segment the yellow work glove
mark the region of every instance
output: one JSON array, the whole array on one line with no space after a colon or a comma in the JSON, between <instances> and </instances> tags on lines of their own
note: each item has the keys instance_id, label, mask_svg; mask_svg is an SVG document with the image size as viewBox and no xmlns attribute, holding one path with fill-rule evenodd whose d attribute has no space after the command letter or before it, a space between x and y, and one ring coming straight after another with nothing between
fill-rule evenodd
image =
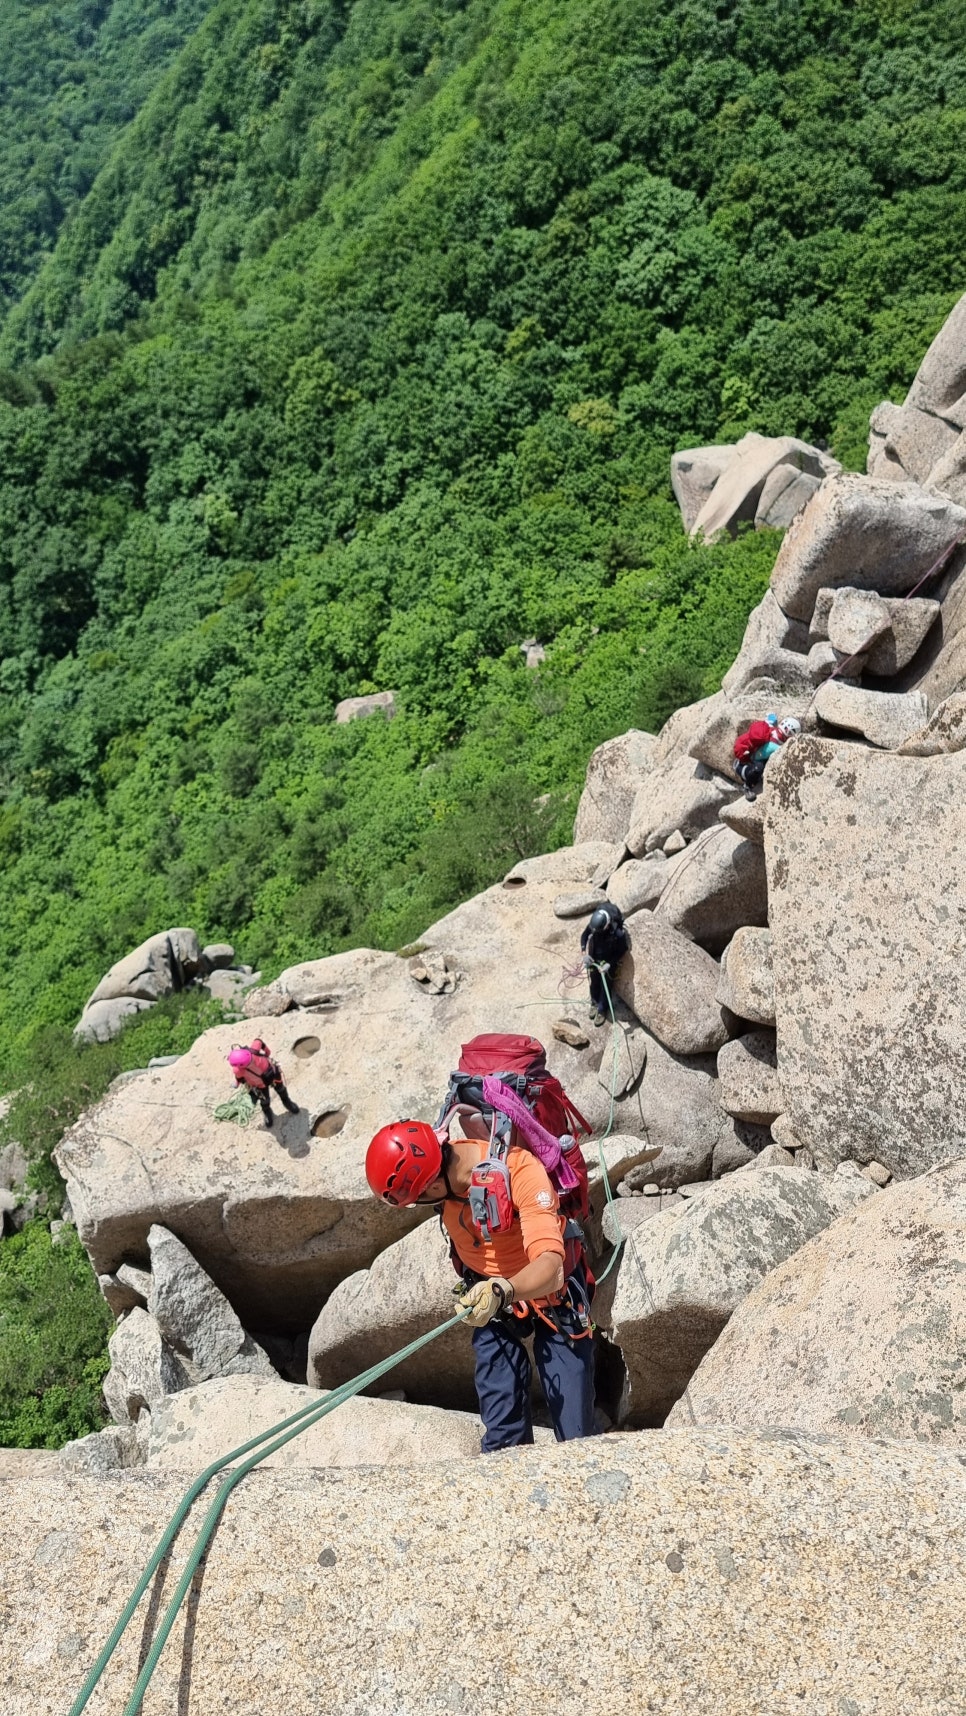
<instances>
[{"instance_id":1,"label":"yellow work glove","mask_svg":"<svg viewBox=\"0 0 966 1716\"><path fill-rule=\"evenodd\" d=\"M462 1311L469 1309L469 1314L462 1319L471 1327L481 1328L513 1301L513 1290L509 1281L504 1278L494 1277L478 1282L460 1295L457 1301L457 1308Z\"/></svg>"}]
</instances>

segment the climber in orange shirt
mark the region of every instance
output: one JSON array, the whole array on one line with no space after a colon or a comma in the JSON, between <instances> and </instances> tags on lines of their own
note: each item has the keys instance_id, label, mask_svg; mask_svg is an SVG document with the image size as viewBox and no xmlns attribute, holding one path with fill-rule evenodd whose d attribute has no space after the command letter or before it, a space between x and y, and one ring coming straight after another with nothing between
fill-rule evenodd
<instances>
[{"instance_id":1,"label":"climber in orange shirt","mask_svg":"<svg viewBox=\"0 0 966 1716\"><path fill-rule=\"evenodd\" d=\"M366 1156L366 1175L373 1194L393 1206L437 1206L463 1281L458 1304L467 1309L476 1357L476 1385L485 1432L482 1444L484 1452L533 1441L530 1396L532 1373L524 1337L534 1336L534 1357L558 1441L594 1434L594 1355L586 1276L582 1261L569 1256L556 1192L543 1165L526 1149L511 1146L506 1161L505 1208L498 1224L477 1223L469 1194L490 1146L485 1138L442 1138L425 1122L401 1121L385 1127L373 1138Z\"/></svg>"}]
</instances>

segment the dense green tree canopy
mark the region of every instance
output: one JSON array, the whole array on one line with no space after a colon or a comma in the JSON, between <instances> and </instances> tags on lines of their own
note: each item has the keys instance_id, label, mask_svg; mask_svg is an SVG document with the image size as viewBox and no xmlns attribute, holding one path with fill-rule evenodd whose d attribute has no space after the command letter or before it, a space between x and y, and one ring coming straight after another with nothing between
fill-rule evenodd
<instances>
[{"instance_id":1,"label":"dense green tree canopy","mask_svg":"<svg viewBox=\"0 0 966 1716\"><path fill-rule=\"evenodd\" d=\"M412 938L436 911L500 873L515 848L564 839L589 749L633 722L654 727L676 704L715 687L767 578L777 541L764 534L705 549L687 545L667 482L671 449L756 429L815 437L858 466L871 404L906 387L926 344L966 283L966 52L953 0L362 0L195 0L196 29L159 81L131 55L129 100L144 98L88 190L84 136L56 168L82 198L63 228L20 206L5 279L24 281L56 229L58 238L0 329L0 756L0 1005L9 1077L26 1033L73 1017L105 965L166 921L229 937L265 968L366 940L393 946ZM336 699L387 686L398 693L398 717L333 726ZM155 42L171 43L193 8L157 5ZM518 645L533 636L548 647L544 668L528 672Z\"/></svg>"},{"instance_id":2,"label":"dense green tree canopy","mask_svg":"<svg viewBox=\"0 0 966 1716\"><path fill-rule=\"evenodd\" d=\"M0 312L15 302L55 241L64 222L85 198L120 131L136 116L151 90L208 11L212 0L20 0L7 0L0 18L0 106L4 121L0 139Z\"/></svg>"}]
</instances>

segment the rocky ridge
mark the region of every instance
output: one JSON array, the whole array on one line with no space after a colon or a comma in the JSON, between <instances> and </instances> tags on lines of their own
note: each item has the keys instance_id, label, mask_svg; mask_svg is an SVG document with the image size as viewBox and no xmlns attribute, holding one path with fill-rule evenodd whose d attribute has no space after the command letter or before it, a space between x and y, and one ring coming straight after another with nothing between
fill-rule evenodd
<instances>
[{"instance_id":1,"label":"rocky ridge","mask_svg":"<svg viewBox=\"0 0 966 1716\"><path fill-rule=\"evenodd\" d=\"M295 967L245 997L244 1013L281 1059L299 1113L279 1117L272 1135L215 1121L231 1027L207 1032L179 1062L123 1081L67 1135L59 1154L78 1226L121 1321L107 1397L122 1430L169 1395L256 1365L239 1343L294 1382L329 1388L441 1320L454 1278L432 1225L374 1204L361 1171L366 1141L388 1113L432 1114L463 1041L480 1030L527 1029L549 1043L551 1066L598 1131L612 1118L611 1164L622 1195L604 1223L599 1173L591 1240L604 1258L611 1238L634 1233L598 1304L602 1408L614 1423L659 1425L754 1284L830 1225L857 1219L860 1200L965 1152L957 1091L966 999L963 976L962 651L966 509L911 457L901 473L883 455L875 413L867 478L816 467L813 491L781 544L768 594L750 617L741 649L719 692L675 714L658 736L630 732L601 746L591 759L570 848L519 863L501 882L434 923L405 957L362 950ZM159 1320L150 1274L134 1289L163 1231L239 1325L232 1361L199 1368L188 1334ZM605 897L622 905L633 942L616 978L614 1028L589 1030L576 940L589 911ZM747 804L730 770L733 734L772 706L798 713L805 729L769 767L761 800ZM456 1333L397 1379L411 1401L472 1410L471 1354ZM927 355L904 410L942 417L960 358L960 309ZM148 977L191 932L169 932L129 957L91 1000L108 1000L136 964ZM740 454L744 473L806 458L797 444L768 447L759 436ZM150 1371L137 1412L129 1372ZM817 647L830 652L823 680L811 667ZM695 1235L700 1266L683 1263ZM768 1176L734 1173L762 1161Z\"/></svg>"},{"instance_id":2,"label":"rocky ridge","mask_svg":"<svg viewBox=\"0 0 966 1716\"><path fill-rule=\"evenodd\" d=\"M66 1136L58 1155L79 1229L119 1320L105 1392L116 1426L67 1450L59 1463L98 1471L201 1462L201 1442L187 1433L204 1416L230 1446L277 1388L331 1388L445 1317L454 1278L433 1223L373 1203L361 1167L368 1137L390 1114L432 1115L463 1041L480 1030L528 1030L548 1044L550 1065L598 1132L618 1196L610 1205L597 1167L590 1241L598 1261L627 1241L596 1302L600 1422L635 1429L688 1425L688 1440L634 1438L556 1451L531 1493L538 1513L587 1466L614 1495L637 1462L720 1457L740 1445L755 1470L769 1470L776 1427L955 1444L963 1439L956 1380L962 1330L954 1256L966 1209L960 1063L964 1027L966 652L966 499L956 450L966 434L966 297L928 352L905 404L873 414L868 476L810 463L798 445L744 449L762 473L756 509L776 469L810 481L722 690L675 714L658 735L627 732L591 757L570 848L517 864L500 883L448 914L401 956L364 949L295 967L245 997L245 1016L278 1055L300 1112L278 1118L273 1133L216 1121L232 1028L208 1031L178 1063L126 1078ZM304 1461L352 1465L352 1446L388 1460L408 1437L446 1460L473 1452L471 1352L457 1331L393 1378L406 1398L362 1403ZM576 944L587 915L605 897L626 912L633 948L618 974L613 1027L591 1028ZM799 715L804 730L768 766L762 798L747 804L729 767L734 734L773 708ZM765 1691L766 1707L869 1712L895 1702L898 1667L841 1691L813 1638L806 1703ZM691 1500L682 1496L665 1569L687 1566ZM882 1452L914 1486L937 1456L921 1448ZM691 523L713 502L735 462L706 448L715 477ZM844 1472L853 1456L824 1443L817 1463ZM920 1707L953 1710L945 1680ZM607 1531L626 1543L630 1522L610 1513ZM735 1443L727 1424L765 1438Z\"/></svg>"}]
</instances>

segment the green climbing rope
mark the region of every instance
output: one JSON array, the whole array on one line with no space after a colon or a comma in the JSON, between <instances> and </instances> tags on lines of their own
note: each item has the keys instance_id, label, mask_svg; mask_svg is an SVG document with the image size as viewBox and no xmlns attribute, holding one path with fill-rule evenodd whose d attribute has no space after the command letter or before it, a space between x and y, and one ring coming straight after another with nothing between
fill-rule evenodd
<instances>
[{"instance_id":1,"label":"green climbing rope","mask_svg":"<svg viewBox=\"0 0 966 1716\"><path fill-rule=\"evenodd\" d=\"M208 1511L175 1594L169 1604L123 1716L137 1716L147 1686L199 1562L209 1542L231 1489L257 1464L464 1319L467 1313L459 1310L453 1316L328 1394L322 1403L311 1403L210 1464L194 1481L178 1505L68 1714L79 1716L88 1703L153 1576L174 1541L195 1500L214 1477L241 1456L254 1452L220 1487Z\"/></svg>"},{"instance_id":2,"label":"green climbing rope","mask_svg":"<svg viewBox=\"0 0 966 1716\"><path fill-rule=\"evenodd\" d=\"M222 1483L209 1507L178 1584L162 1618L123 1716L138 1716L145 1693L182 1604L233 1488L258 1464L465 1318L465 1311L457 1314L333 1391L319 1404L311 1403L213 1462L196 1478L179 1503L68 1714L78 1716L85 1709L156 1570L171 1547L195 1501L216 1475L244 1455L250 1456ZM598 1140L599 1162L607 1204L615 1204L603 1147L614 1126L620 1046L612 996L605 973L600 971L613 1030L613 1065L608 1123ZM623 1235L616 1241L610 1259L597 1281L605 1280L615 1265L625 1242Z\"/></svg>"},{"instance_id":3,"label":"green climbing rope","mask_svg":"<svg viewBox=\"0 0 966 1716\"><path fill-rule=\"evenodd\" d=\"M610 1107L607 1125L598 1142L599 1161L607 1206L614 1206L617 1201L614 1197L604 1155L604 1143L612 1130L615 1116L616 1092L620 1046L612 996L605 972L598 966L598 970L604 989L611 1021L613 1042L613 1059L610 1098ZM624 1245L626 1236L621 1233L619 1215L617 1219L618 1237L614 1243L611 1256L604 1270L596 1277L598 1284L606 1279L616 1264Z\"/></svg>"}]
</instances>

